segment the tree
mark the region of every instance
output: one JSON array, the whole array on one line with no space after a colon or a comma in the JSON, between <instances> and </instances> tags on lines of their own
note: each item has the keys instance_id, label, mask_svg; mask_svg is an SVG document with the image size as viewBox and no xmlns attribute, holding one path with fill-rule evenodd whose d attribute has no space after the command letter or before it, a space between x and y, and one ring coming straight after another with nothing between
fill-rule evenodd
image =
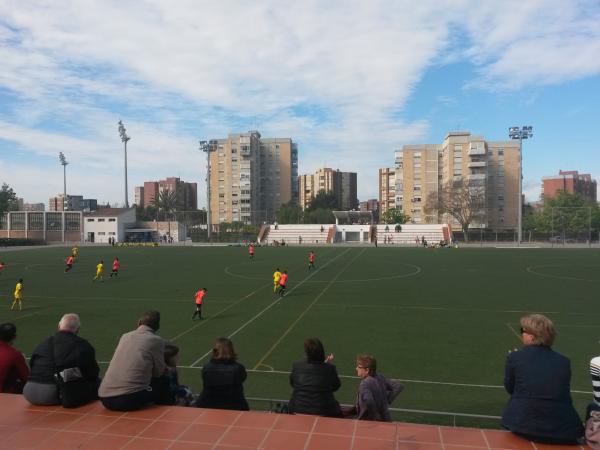
<instances>
[{"instance_id":1,"label":"tree","mask_svg":"<svg viewBox=\"0 0 600 450\"><path fill-rule=\"evenodd\" d=\"M304 223L320 224L327 223L335 223L335 218L331 209L322 208L318 208L310 211L309 212L308 208L304 215Z\"/></svg>"},{"instance_id":2,"label":"tree","mask_svg":"<svg viewBox=\"0 0 600 450\"><path fill-rule=\"evenodd\" d=\"M275 214L277 222L281 224L296 224L302 222L302 210L300 206L296 203L291 200L288 203L282 204Z\"/></svg>"},{"instance_id":3,"label":"tree","mask_svg":"<svg viewBox=\"0 0 600 450\"><path fill-rule=\"evenodd\" d=\"M165 190L160 191L158 197L153 199L153 205L158 211L162 211L166 220L168 220L172 213L176 210L177 206L177 197L176 193L167 189L163 189Z\"/></svg>"},{"instance_id":4,"label":"tree","mask_svg":"<svg viewBox=\"0 0 600 450\"><path fill-rule=\"evenodd\" d=\"M462 229L465 241L468 241L468 231L470 224L474 221L482 218L485 210L485 192L483 186L473 186L466 180L463 179L459 181L452 181L441 187L439 191L430 193L427 200L426 212L429 214L449 214L459 223Z\"/></svg>"},{"instance_id":5,"label":"tree","mask_svg":"<svg viewBox=\"0 0 600 450\"><path fill-rule=\"evenodd\" d=\"M396 208L390 208L382 215L381 219L383 223L388 224L400 224L407 223L411 218L398 209Z\"/></svg>"},{"instance_id":6,"label":"tree","mask_svg":"<svg viewBox=\"0 0 600 450\"><path fill-rule=\"evenodd\" d=\"M4 183L0 189L0 213L5 213L3 212L18 210L16 193L10 188L8 184Z\"/></svg>"},{"instance_id":7,"label":"tree","mask_svg":"<svg viewBox=\"0 0 600 450\"><path fill-rule=\"evenodd\" d=\"M320 190L315 197L310 203L306 210L310 212L318 209L322 209L335 210L339 208L338 200L333 192L328 192L324 190Z\"/></svg>"}]
</instances>

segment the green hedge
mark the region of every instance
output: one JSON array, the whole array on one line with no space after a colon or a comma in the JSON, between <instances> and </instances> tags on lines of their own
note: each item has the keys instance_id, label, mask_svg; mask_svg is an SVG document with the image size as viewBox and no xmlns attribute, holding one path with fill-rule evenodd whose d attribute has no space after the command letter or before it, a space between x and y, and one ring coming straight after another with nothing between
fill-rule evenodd
<instances>
[{"instance_id":1,"label":"green hedge","mask_svg":"<svg viewBox=\"0 0 600 450\"><path fill-rule=\"evenodd\" d=\"M45 245L45 241L37 239L13 238L0 238L0 247L19 246L28 246L41 245Z\"/></svg>"}]
</instances>

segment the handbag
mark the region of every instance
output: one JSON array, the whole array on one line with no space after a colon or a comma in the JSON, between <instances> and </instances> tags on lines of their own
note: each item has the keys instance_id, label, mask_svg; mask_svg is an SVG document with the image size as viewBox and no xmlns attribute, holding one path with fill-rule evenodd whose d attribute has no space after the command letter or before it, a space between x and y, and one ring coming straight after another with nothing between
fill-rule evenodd
<instances>
[{"instance_id":1,"label":"handbag","mask_svg":"<svg viewBox=\"0 0 600 450\"><path fill-rule=\"evenodd\" d=\"M589 417L586 422L585 427L585 437L588 445L594 450L600 450L600 411L591 411Z\"/></svg>"}]
</instances>

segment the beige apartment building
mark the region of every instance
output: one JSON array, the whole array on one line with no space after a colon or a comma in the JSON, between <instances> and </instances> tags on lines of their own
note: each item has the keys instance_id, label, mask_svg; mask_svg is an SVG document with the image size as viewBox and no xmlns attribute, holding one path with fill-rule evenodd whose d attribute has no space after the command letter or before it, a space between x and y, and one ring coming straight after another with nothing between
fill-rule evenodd
<instances>
[{"instance_id":1,"label":"beige apartment building","mask_svg":"<svg viewBox=\"0 0 600 450\"><path fill-rule=\"evenodd\" d=\"M297 166L298 154L297 145L289 138L262 138L258 131L250 131L246 133L231 134L225 139L211 140L210 167L211 212L213 224L228 222L242 222L248 224L258 224L275 221L275 213L281 205L292 200L297 201Z\"/></svg>"},{"instance_id":2,"label":"beige apartment building","mask_svg":"<svg viewBox=\"0 0 600 450\"><path fill-rule=\"evenodd\" d=\"M458 223L449 215L437 213L435 210L428 212L427 201L435 197L441 187L452 181L467 180L471 187L481 189L485 196L485 211L482 211L481 219L470 225L474 228L484 227L490 229L513 229L517 227L518 219L518 206L520 162L520 151L518 141L487 141L481 136L472 135L468 132L449 132L442 144L407 145L396 152L395 205L411 217L412 223L442 223L446 222L458 227Z\"/></svg>"},{"instance_id":3,"label":"beige apartment building","mask_svg":"<svg viewBox=\"0 0 600 450\"><path fill-rule=\"evenodd\" d=\"M396 207L396 170L393 168L380 168L378 180L379 180L379 211L380 217L390 209Z\"/></svg>"},{"instance_id":4,"label":"beige apartment building","mask_svg":"<svg viewBox=\"0 0 600 450\"><path fill-rule=\"evenodd\" d=\"M357 189L357 174L354 172L343 172L329 168L320 168L313 174L306 174L298 177L299 204L304 210L308 207L319 191L332 192L336 197L339 206L341 210L350 210L358 208Z\"/></svg>"}]
</instances>

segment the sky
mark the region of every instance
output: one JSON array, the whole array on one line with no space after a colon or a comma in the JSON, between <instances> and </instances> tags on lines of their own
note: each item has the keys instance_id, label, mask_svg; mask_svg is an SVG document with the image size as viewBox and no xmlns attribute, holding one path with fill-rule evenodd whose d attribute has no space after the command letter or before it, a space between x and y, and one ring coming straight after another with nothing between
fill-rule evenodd
<instances>
[{"instance_id":1,"label":"sky","mask_svg":"<svg viewBox=\"0 0 600 450\"><path fill-rule=\"evenodd\" d=\"M299 147L299 174L310 173L321 166L358 173L358 199L378 198L378 168L394 166L394 151L407 144L441 143L448 132L462 129L494 141L507 140L508 126L533 125L533 139L524 142L523 166L524 192L528 201L538 200L542 177L557 174L559 170L578 170L600 180L600 4L599 0L393 0L293 1L103 0L0 0L0 182L6 182L27 202L44 202L63 190L63 170L57 155L63 151L67 160L67 192L117 205L124 203L124 157L117 122L122 119L131 138L128 144L129 202L133 202L134 188L146 181L175 176L198 185L199 208L205 206L206 157L198 150L198 142L256 129L265 137L291 138Z\"/></svg>"}]
</instances>

